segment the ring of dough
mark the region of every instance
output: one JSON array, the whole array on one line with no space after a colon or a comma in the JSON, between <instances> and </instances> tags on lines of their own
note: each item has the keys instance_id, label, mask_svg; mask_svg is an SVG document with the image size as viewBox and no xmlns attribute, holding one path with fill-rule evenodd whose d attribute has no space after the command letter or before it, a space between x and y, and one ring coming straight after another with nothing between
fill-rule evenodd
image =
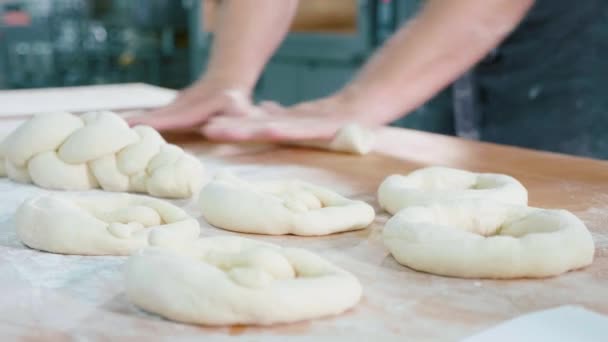
<instances>
[{"instance_id":1,"label":"ring of dough","mask_svg":"<svg viewBox=\"0 0 608 342\"><path fill-rule=\"evenodd\" d=\"M86 190L100 187L106 191L123 192L140 192L160 197L181 198L190 197L199 190L202 183L203 169L201 162L193 156L186 153L178 146L167 143L156 130L147 126L137 126L132 128L117 114L110 112L91 112L78 116L68 113L60 112L37 115L20 126L5 139L0 146L0 162L5 165L0 169L0 176L6 176L15 181L23 183L33 183L44 188L62 190Z\"/></svg>"},{"instance_id":2,"label":"ring of dough","mask_svg":"<svg viewBox=\"0 0 608 342\"><path fill-rule=\"evenodd\" d=\"M399 175L391 175L382 182L378 190L378 199L380 206L388 212L394 214L405 207L430 204L446 200L459 200L480 199L491 200L516 205L527 205L528 197L526 188L516 179L508 175L488 173L476 173L444 167L428 167L416 170L405 176Z\"/></svg>"},{"instance_id":3,"label":"ring of dough","mask_svg":"<svg viewBox=\"0 0 608 342\"><path fill-rule=\"evenodd\" d=\"M292 322L339 314L356 305L360 299L362 290L359 282L354 276L316 255L303 249L283 248L275 245L237 237L222 236L201 239L173 248L150 247L133 254L127 261L125 271L127 299L143 309L179 322L210 325L253 324L263 325Z\"/></svg>"},{"instance_id":4,"label":"ring of dough","mask_svg":"<svg viewBox=\"0 0 608 342\"><path fill-rule=\"evenodd\" d=\"M89 196L55 196L45 195L26 200L16 211L16 228L19 239L28 247L53 253L87 255L128 255L138 249L149 245L148 239L176 243L184 239L189 240L198 238L200 231L198 222L181 209L163 200L127 194L105 194Z\"/></svg>"},{"instance_id":5,"label":"ring of dough","mask_svg":"<svg viewBox=\"0 0 608 342\"><path fill-rule=\"evenodd\" d=\"M516 278L527 277L532 278L553 276L591 264L593 260L594 250L594 243L590 233L582 221L568 211L542 209L523 206L518 206L478 200L411 207L404 209L394 216L386 223L383 233L384 243L398 262L413 269L441 275L468 278Z\"/></svg>"},{"instance_id":6,"label":"ring of dough","mask_svg":"<svg viewBox=\"0 0 608 342\"><path fill-rule=\"evenodd\" d=\"M220 174L204 187L198 197L203 216L210 224L223 229L240 232L275 235L289 234L309 236L317 236L366 228L375 218L375 210L365 202L348 199L330 190L300 181L282 181L255 183L248 183L229 174Z\"/></svg>"}]
</instances>

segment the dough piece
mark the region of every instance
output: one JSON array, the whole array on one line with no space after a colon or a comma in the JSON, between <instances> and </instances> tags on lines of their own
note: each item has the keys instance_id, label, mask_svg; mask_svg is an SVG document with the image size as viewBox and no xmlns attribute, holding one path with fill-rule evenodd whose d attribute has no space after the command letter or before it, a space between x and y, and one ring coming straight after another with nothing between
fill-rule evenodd
<instances>
[{"instance_id":1,"label":"dough piece","mask_svg":"<svg viewBox=\"0 0 608 342\"><path fill-rule=\"evenodd\" d=\"M401 211L386 223L383 233L384 243L398 262L416 270L442 275L467 278L514 278L527 277L532 278L553 276L589 265L593 261L594 243L591 235L582 221L570 212L563 210L552 210L510 205L482 199L460 202L445 202L441 204L409 207Z\"/></svg>"},{"instance_id":2,"label":"dough piece","mask_svg":"<svg viewBox=\"0 0 608 342\"><path fill-rule=\"evenodd\" d=\"M364 155L370 152L373 148L375 137L374 133L370 130L353 123L346 125L339 130L331 141L317 140L309 140L284 143L287 145L310 147L328 150L332 151ZM269 115L260 107L252 105L248 95L239 90L233 89L224 92L231 100L233 106L243 112L247 112L249 116L256 117L263 117Z\"/></svg>"},{"instance_id":3,"label":"dough piece","mask_svg":"<svg viewBox=\"0 0 608 342\"><path fill-rule=\"evenodd\" d=\"M339 130L331 141L311 140L306 141L290 142L287 144L291 145L309 147L324 149L337 152L341 152L362 155L368 154L373 148L375 140L375 136L372 131L356 124L348 124Z\"/></svg>"},{"instance_id":4,"label":"dough piece","mask_svg":"<svg viewBox=\"0 0 608 342\"><path fill-rule=\"evenodd\" d=\"M199 160L174 145L167 144L157 131L148 126L138 126L131 129L123 119L111 112L91 112L80 117L64 112L37 115L19 127L6 138L0 147L0 176L6 176L18 182L33 183L44 188L64 190L85 190L100 187L108 191L125 192L129 191L142 192L161 197L184 198L192 196L202 185L203 168Z\"/></svg>"},{"instance_id":5,"label":"dough piece","mask_svg":"<svg viewBox=\"0 0 608 342\"><path fill-rule=\"evenodd\" d=\"M127 255L135 250L148 245L148 237L152 232L157 231L155 239L166 240L168 244L174 241L198 239L200 231L198 221L192 218L181 209L162 200L127 194L104 194L89 196L66 196L44 195L27 200L16 211L16 228L19 239L29 247L53 253L87 255Z\"/></svg>"},{"instance_id":6,"label":"dough piece","mask_svg":"<svg viewBox=\"0 0 608 342\"><path fill-rule=\"evenodd\" d=\"M457 200L479 199L492 200L517 205L527 205L528 197L526 188L517 180L513 177L501 174L483 173L476 173L444 167L427 167L412 172L407 176L393 175L386 178L381 184L378 190L378 199L380 206L393 215L405 207L430 204L446 200Z\"/></svg>"},{"instance_id":7,"label":"dough piece","mask_svg":"<svg viewBox=\"0 0 608 342\"><path fill-rule=\"evenodd\" d=\"M203 216L209 223L220 228L239 232L275 235L289 234L310 236L315 235L323 235L366 228L375 218L374 209L365 202L348 199L327 189L299 181L281 181L257 183L248 183L229 174L220 174L202 189L199 198Z\"/></svg>"},{"instance_id":8,"label":"dough piece","mask_svg":"<svg viewBox=\"0 0 608 342\"><path fill-rule=\"evenodd\" d=\"M211 325L251 324L265 325L292 322L339 314L356 305L361 297L361 285L354 276L312 253L302 249L281 247L244 238L223 236L202 239L173 247L149 247L132 255L127 261L125 271L127 299L136 305L146 310L173 320L187 323Z\"/></svg>"}]
</instances>

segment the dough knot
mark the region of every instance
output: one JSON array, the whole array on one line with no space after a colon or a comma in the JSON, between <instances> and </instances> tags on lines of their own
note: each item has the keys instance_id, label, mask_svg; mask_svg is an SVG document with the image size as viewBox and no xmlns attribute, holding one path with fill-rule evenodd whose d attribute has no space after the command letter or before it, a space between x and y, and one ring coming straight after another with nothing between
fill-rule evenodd
<instances>
[{"instance_id":1,"label":"dough knot","mask_svg":"<svg viewBox=\"0 0 608 342\"><path fill-rule=\"evenodd\" d=\"M444 167L426 167L412 172L407 175L392 175L386 178L378 188L378 199L380 206L390 213L395 214L400 210L406 207L431 204L447 200L457 201L481 199L517 205L526 205L528 201L528 193L524 186L514 178L503 174L483 173L477 173Z\"/></svg>"},{"instance_id":2,"label":"dough knot","mask_svg":"<svg viewBox=\"0 0 608 342\"><path fill-rule=\"evenodd\" d=\"M374 209L367 203L346 198L328 189L304 182L295 180L256 182L247 182L229 174L220 174L203 187L199 195L199 202L203 216L207 222L217 227L238 232L276 235L289 234L310 236L315 235L323 235L366 228L372 222L375 216Z\"/></svg>"},{"instance_id":3,"label":"dough knot","mask_svg":"<svg viewBox=\"0 0 608 342\"><path fill-rule=\"evenodd\" d=\"M210 325L245 324L265 324L284 323L338 314L356 305L361 296L361 285L353 275L315 254L299 248L283 248L273 244L232 236L216 236L190 241L168 248L149 247L141 250L130 257L125 266L126 288L127 298L141 308L178 321Z\"/></svg>"},{"instance_id":4,"label":"dough knot","mask_svg":"<svg viewBox=\"0 0 608 342\"><path fill-rule=\"evenodd\" d=\"M280 253L273 249L265 247L252 247L254 248L245 249L236 253L227 253L225 252L213 253L206 258L206 261L227 272L231 279L242 286L255 288L266 287L275 280L288 279L292 279L296 277L295 271L289 261Z\"/></svg>"},{"instance_id":5,"label":"dough knot","mask_svg":"<svg viewBox=\"0 0 608 342\"><path fill-rule=\"evenodd\" d=\"M29 199L20 206L15 215L17 235L24 244L32 248L56 253L88 255L127 255L140 248L150 245L171 246L197 238L200 232L198 221L192 218L183 210L165 201L153 198L121 193L123 194L83 195L76 196L60 195L43 195Z\"/></svg>"}]
</instances>

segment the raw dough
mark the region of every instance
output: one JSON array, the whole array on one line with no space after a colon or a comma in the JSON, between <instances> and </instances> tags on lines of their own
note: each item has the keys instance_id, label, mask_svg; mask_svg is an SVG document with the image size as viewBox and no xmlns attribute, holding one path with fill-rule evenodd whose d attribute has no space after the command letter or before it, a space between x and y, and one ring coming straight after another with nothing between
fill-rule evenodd
<instances>
[{"instance_id":1,"label":"raw dough","mask_svg":"<svg viewBox=\"0 0 608 342\"><path fill-rule=\"evenodd\" d=\"M373 148L375 140L375 136L372 131L356 124L348 124L339 130L331 141L310 140L306 141L289 142L288 145L311 147L330 150L331 151L349 153L361 155L368 154Z\"/></svg>"},{"instance_id":2,"label":"raw dough","mask_svg":"<svg viewBox=\"0 0 608 342\"><path fill-rule=\"evenodd\" d=\"M380 206L393 215L405 207L412 206L430 204L446 200L456 200L479 199L493 200L516 205L527 205L528 197L526 188L517 180L513 177L501 174L483 173L476 173L444 167L427 167L412 172L406 176L396 175L391 175L382 182L378 190L378 199Z\"/></svg>"},{"instance_id":3,"label":"raw dough","mask_svg":"<svg viewBox=\"0 0 608 342\"><path fill-rule=\"evenodd\" d=\"M277 323L285 323L339 314L356 305L361 297L361 285L354 276L312 253L302 249L281 247L244 238L223 236L207 238L172 247L149 247L132 255L127 261L125 271L127 299L146 310L180 322L209 325L254 324L266 325Z\"/></svg>"},{"instance_id":4,"label":"raw dough","mask_svg":"<svg viewBox=\"0 0 608 342\"><path fill-rule=\"evenodd\" d=\"M154 196L180 198L190 197L201 187L203 172L201 162L175 145L167 144L157 131L147 126L138 126L131 129L123 119L111 112L90 112L79 117L68 113L56 113L42 114L34 117L19 127L5 139L0 148L0 157L5 170L0 168L0 175L9 177L17 182L32 183L45 188L67 190L84 190L100 187L105 190L124 192L128 191L149 193Z\"/></svg>"},{"instance_id":5,"label":"raw dough","mask_svg":"<svg viewBox=\"0 0 608 342\"><path fill-rule=\"evenodd\" d=\"M469 278L495 278L544 277L553 276L589 265L593 261L594 243L591 235L582 221L570 212L563 210L552 210L510 205L482 199L460 202L445 202L433 205L408 207L399 212L386 223L383 233L384 243L398 262L416 270L442 275Z\"/></svg>"},{"instance_id":6,"label":"raw dough","mask_svg":"<svg viewBox=\"0 0 608 342\"><path fill-rule=\"evenodd\" d=\"M373 148L375 137L374 133L370 130L354 123L350 123L339 129L331 141L317 140L310 140L286 142L285 145L300 146L318 148L332 151L364 155L370 152ZM248 95L237 89L225 91L225 95L229 97L232 101L233 106L253 117L263 117L268 115L264 110L257 106L252 106Z\"/></svg>"},{"instance_id":7,"label":"raw dough","mask_svg":"<svg viewBox=\"0 0 608 342\"><path fill-rule=\"evenodd\" d=\"M209 223L220 228L239 232L276 235L286 234L305 235L323 235L366 228L375 218L374 209L365 202L348 199L327 189L300 181L284 181L249 183L225 173L217 176L200 191L199 201L203 216Z\"/></svg>"},{"instance_id":8,"label":"raw dough","mask_svg":"<svg viewBox=\"0 0 608 342\"><path fill-rule=\"evenodd\" d=\"M93 195L67 196L45 195L27 200L16 211L16 228L19 239L29 247L53 253L87 255L127 255L135 250L148 245L148 238L155 240L164 240L168 243L183 239L190 240L198 238L200 231L198 221L192 218L181 209L162 200L127 194L97 194Z\"/></svg>"}]
</instances>

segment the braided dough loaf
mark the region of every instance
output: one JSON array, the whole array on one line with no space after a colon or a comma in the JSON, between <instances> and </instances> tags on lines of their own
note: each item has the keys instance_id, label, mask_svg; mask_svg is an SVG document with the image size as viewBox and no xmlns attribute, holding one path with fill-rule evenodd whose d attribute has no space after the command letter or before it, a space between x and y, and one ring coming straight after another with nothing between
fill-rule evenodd
<instances>
[{"instance_id":1,"label":"braided dough loaf","mask_svg":"<svg viewBox=\"0 0 608 342\"><path fill-rule=\"evenodd\" d=\"M161 197L183 198L192 196L199 189L202 182L203 172L201 162L175 145L167 144L157 131L148 126L138 126L131 129L123 119L111 112L90 112L79 117L68 113L54 113L38 115L23 124L7 137L0 148L0 158L6 170L0 170L1 174L19 182L32 183L45 188L65 190L85 190L100 187L108 191L131 192L142 192Z\"/></svg>"},{"instance_id":2,"label":"braided dough loaf","mask_svg":"<svg viewBox=\"0 0 608 342\"><path fill-rule=\"evenodd\" d=\"M594 250L594 243L590 233L582 221L570 212L563 210L551 210L504 204L482 199L459 202L445 202L433 205L408 207L399 212L386 223L383 233L384 243L398 262L416 270L442 275L469 278L495 278L544 277L553 276L591 264L593 260Z\"/></svg>"},{"instance_id":3,"label":"braided dough loaf","mask_svg":"<svg viewBox=\"0 0 608 342\"><path fill-rule=\"evenodd\" d=\"M137 249L147 246L149 239L158 243L175 243L183 239L190 240L198 238L200 231L198 221L192 218L181 209L163 200L128 194L105 194L89 196L54 196L44 195L27 200L16 211L16 228L19 239L29 247L53 253L87 255L127 255Z\"/></svg>"},{"instance_id":4,"label":"braided dough loaf","mask_svg":"<svg viewBox=\"0 0 608 342\"><path fill-rule=\"evenodd\" d=\"M202 189L199 196L199 201L203 216L209 223L220 228L239 232L276 235L289 234L310 236L315 235L323 235L366 228L375 218L374 209L365 202L351 200L322 187L299 181L282 181L249 183L229 174L220 174Z\"/></svg>"},{"instance_id":5,"label":"braided dough loaf","mask_svg":"<svg viewBox=\"0 0 608 342\"><path fill-rule=\"evenodd\" d=\"M125 270L127 298L133 303L146 310L176 321L207 325L258 324L263 325L292 322L339 314L356 305L361 298L361 285L354 276L316 255L303 249L283 248L275 245L237 237L211 237L176 246L150 247L136 253L128 259Z\"/></svg>"},{"instance_id":6,"label":"braided dough loaf","mask_svg":"<svg viewBox=\"0 0 608 342\"><path fill-rule=\"evenodd\" d=\"M518 205L527 205L528 197L526 188L517 180L513 177L501 174L485 173L476 173L444 167L429 167L416 170L405 176L397 175L391 175L382 182L378 190L378 199L380 206L393 215L405 207L430 204L446 200L455 200L483 199Z\"/></svg>"}]
</instances>

